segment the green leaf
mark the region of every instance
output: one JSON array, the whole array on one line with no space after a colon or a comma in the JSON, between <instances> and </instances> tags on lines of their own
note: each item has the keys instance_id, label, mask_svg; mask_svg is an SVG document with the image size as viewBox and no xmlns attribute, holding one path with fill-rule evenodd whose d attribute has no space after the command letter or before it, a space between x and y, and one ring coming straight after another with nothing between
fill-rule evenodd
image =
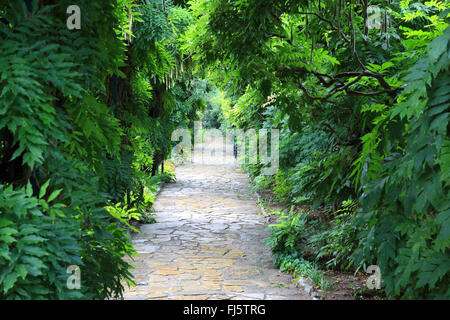
<instances>
[{"instance_id":1,"label":"green leaf","mask_svg":"<svg viewBox=\"0 0 450 320\"><path fill-rule=\"evenodd\" d=\"M8 235L2 235L4 236L0 236L0 242L4 242L8 244L13 243L17 241L16 239Z\"/></svg>"},{"instance_id":2,"label":"green leaf","mask_svg":"<svg viewBox=\"0 0 450 320\"><path fill-rule=\"evenodd\" d=\"M15 229L6 227L7 228L1 228L0 231L0 235L11 235L16 234L19 232Z\"/></svg>"},{"instance_id":3,"label":"green leaf","mask_svg":"<svg viewBox=\"0 0 450 320\"><path fill-rule=\"evenodd\" d=\"M0 228L2 228L10 225L14 223L13 222L5 218L0 218Z\"/></svg>"},{"instance_id":4,"label":"green leaf","mask_svg":"<svg viewBox=\"0 0 450 320\"><path fill-rule=\"evenodd\" d=\"M62 189L58 189L60 190L56 190L52 192L47 201L49 203L55 199L62 191Z\"/></svg>"},{"instance_id":5,"label":"green leaf","mask_svg":"<svg viewBox=\"0 0 450 320\"><path fill-rule=\"evenodd\" d=\"M33 193L33 191L32 186L30 182L28 182L26 188L26 193L28 197L31 197Z\"/></svg>"},{"instance_id":6,"label":"green leaf","mask_svg":"<svg viewBox=\"0 0 450 320\"><path fill-rule=\"evenodd\" d=\"M47 180L43 185L40 190L39 197L41 199L42 199L44 195L45 195L50 182L50 180Z\"/></svg>"},{"instance_id":7,"label":"green leaf","mask_svg":"<svg viewBox=\"0 0 450 320\"><path fill-rule=\"evenodd\" d=\"M40 257L45 256L48 254L48 253L40 248L36 247L28 246L24 246L23 250L28 254Z\"/></svg>"},{"instance_id":8,"label":"green leaf","mask_svg":"<svg viewBox=\"0 0 450 320\"><path fill-rule=\"evenodd\" d=\"M48 239L39 236L33 235L28 235L30 236L26 236L22 238L21 237L21 241L25 242L29 242L33 243L46 241Z\"/></svg>"},{"instance_id":9,"label":"green leaf","mask_svg":"<svg viewBox=\"0 0 450 320\"><path fill-rule=\"evenodd\" d=\"M26 279L25 278L28 273L26 268L25 265L21 264L17 264L19 265L16 265L15 270L17 272L18 276L22 278L22 279Z\"/></svg>"},{"instance_id":10,"label":"green leaf","mask_svg":"<svg viewBox=\"0 0 450 320\"><path fill-rule=\"evenodd\" d=\"M3 293L5 294L13 287L17 280L20 274L13 272L8 274L2 284L3 284Z\"/></svg>"}]
</instances>

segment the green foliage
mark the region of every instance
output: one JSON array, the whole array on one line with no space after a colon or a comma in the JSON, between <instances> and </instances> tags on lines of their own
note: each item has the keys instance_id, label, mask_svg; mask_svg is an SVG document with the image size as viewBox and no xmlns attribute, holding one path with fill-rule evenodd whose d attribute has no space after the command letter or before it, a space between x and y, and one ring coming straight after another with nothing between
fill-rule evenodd
<instances>
[{"instance_id":1,"label":"green foliage","mask_svg":"<svg viewBox=\"0 0 450 320\"><path fill-rule=\"evenodd\" d=\"M277 254L277 253L286 251L288 252L303 251L304 242L302 241L308 237L308 231L305 227L307 220L305 213L293 214L293 206L288 215L281 215L277 222L279 223L268 226L271 231L271 236L265 240L265 244L270 247L271 247L272 253Z\"/></svg>"},{"instance_id":2,"label":"green foliage","mask_svg":"<svg viewBox=\"0 0 450 320\"><path fill-rule=\"evenodd\" d=\"M306 240L313 232L314 226L308 223L307 217L305 213L301 212L297 214L293 214L293 206L288 215L282 214L276 224L270 225L268 229L271 233L270 237L265 239L265 244L270 247L274 258L274 263L279 266L281 271L289 272L298 275L308 277L313 281L315 285L319 286L325 290L331 285L322 272L320 272L315 264L310 262L305 257L308 253L305 246Z\"/></svg>"},{"instance_id":3,"label":"green foliage","mask_svg":"<svg viewBox=\"0 0 450 320\"><path fill-rule=\"evenodd\" d=\"M194 0L190 1L122 0L78 1L83 14L81 31L66 29L68 0L62 0L51 6L34 0L31 13L23 1L2 1L0 7L0 295L4 299L92 299L121 298L124 281L132 284L131 266L122 258L135 253L128 236L131 218L152 223L150 210L160 183L174 180L170 167L165 175L156 175L160 165L172 152L171 133L178 127L192 128L194 121L203 118L205 128L280 129L280 167L275 176L261 176L262 163L244 165L257 188L272 191L276 200L297 206L306 206L322 214L320 219L291 211L270 228L272 234L265 243L271 247L277 264L284 270L308 276L323 287L327 284L317 266L344 269L379 264L386 293L393 298L448 298L450 266L450 142L449 135L450 71L449 1L418 1L370 2L381 7L382 16L380 30L367 28L367 1ZM66 290L67 265L79 265L82 272L82 288L78 291Z\"/></svg>"},{"instance_id":4,"label":"green foliage","mask_svg":"<svg viewBox=\"0 0 450 320\"><path fill-rule=\"evenodd\" d=\"M358 233L354 226L355 214L358 206L356 201L344 201L340 209L334 212L331 222L325 222L301 212L295 214L292 206L288 215L282 213L276 224L268 226L272 235L265 240L265 244L270 247L274 256L275 264L279 266L280 270L290 272L311 278L315 284L326 290L331 284L326 278L319 267L338 269L347 269L354 266L352 256L357 247L357 237Z\"/></svg>"},{"instance_id":5,"label":"green foliage","mask_svg":"<svg viewBox=\"0 0 450 320\"><path fill-rule=\"evenodd\" d=\"M449 298L449 173L449 64L449 1L417 1L401 0L388 3L380 1L294 1L282 2L270 0L259 1L195 0L189 3L197 20L183 36L185 49L194 52L193 58L200 66L209 66L209 75L226 94L231 103L223 110L227 123L243 129L280 128L280 169L274 177L261 176L261 163L244 166L257 188L270 190L279 202L312 207L326 216L305 245L305 232L297 229L309 224L298 218L283 218L278 225L272 227L273 234L268 243L277 252L286 251L288 255L298 252L304 257L305 246L312 247L314 260L334 268L358 268L373 264L380 265L384 289L391 298ZM375 4L381 9L380 29L367 27L367 6ZM358 199L361 208L346 216L336 211L346 199Z\"/></svg>"},{"instance_id":6,"label":"green foliage","mask_svg":"<svg viewBox=\"0 0 450 320\"><path fill-rule=\"evenodd\" d=\"M136 232L138 232L138 230L131 226L129 223L132 219L136 220L140 220L141 217L141 213L135 208L128 209L124 206L121 205L123 204L118 203L118 204L105 207L105 208L111 215L112 216L120 221L126 225L132 230Z\"/></svg>"},{"instance_id":7,"label":"green foliage","mask_svg":"<svg viewBox=\"0 0 450 320\"><path fill-rule=\"evenodd\" d=\"M100 191L100 179L87 169L86 165L80 162L72 162L61 159L47 160L45 167L41 167L41 175L50 175L51 180L58 189L63 189L61 194L62 200L67 204L64 210L66 214L75 217L79 224L75 228L79 233L77 240L82 249L81 256L82 264L80 265L82 277L81 288L84 292L83 299L100 299L120 297L124 289L121 281L123 280L133 285L132 276L129 270L131 266L122 258L126 256L131 256L136 253L133 248L127 232L129 229L122 224L105 209L108 205L108 195Z\"/></svg>"},{"instance_id":8,"label":"green foliage","mask_svg":"<svg viewBox=\"0 0 450 320\"><path fill-rule=\"evenodd\" d=\"M203 115L202 120L202 126L207 129L210 128L220 129L226 126L225 120L223 116L222 104L223 104L222 98L223 98L222 92L217 88L213 88L206 96L206 109Z\"/></svg>"},{"instance_id":9,"label":"green foliage","mask_svg":"<svg viewBox=\"0 0 450 320\"><path fill-rule=\"evenodd\" d=\"M358 241L357 240L358 233L355 227L355 215L358 205L356 201L344 201L341 208L332 214L334 216L329 226L325 224L326 227L322 226L322 230L308 239L308 245L314 250L315 260L317 261L324 262L325 268L344 269L348 269L354 266L353 254L357 248Z\"/></svg>"},{"instance_id":10,"label":"green foliage","mask_svg":"<svg viewBox=\"0 0 450 320\"><path fill-rule=\"evenodd\" d=\"M68 30L66 24L68 6L74 3L62 0L53 5L33 0L30 13L24 1L3 1L0 7L0 299L100 299L121 298L125 284L134 285L130 266L124 258L135 254L129 234L132 228L130 220L152 223L151 207L160 182L173 179L173 174L151 178L153 171L170 153L172 146L170 136L176 125L173 115L177 113L188 119L199 107L199 93L190 101L194 87L183 83L189 78L189 62L183 63L184 55L178 41L179 35L192 21L190 12L168 3L163 9L161 2L124 0L78 1L82 14L82 29ZM81 268L81 289L69 290L66 284L70 264Z\"/></svg>"},{"instance_id":11,"label":"green foliage","mask_svg":"<svg viewBox=\"0 0 450 320\"><path fill-rule=\"evenodd\" d=\"M65 272L69 265L81 265L80 253L82 249L77 240L80 236L80 222L75 217L65 214L63 210L65 205L55 199L60 190L53 191L47 199L43 198L48 187L48 182L41 188L39 198L33 196L32 188L30 184L25 188L14 190L12 186L6 187L0 184L0 298L5 299L73 299L82 297L80 292L68 290L66 286L66 282L69 275Z\"/></svg>"},{"instance_id":12,"label":"green foliage","mask_svg":"<svg viewBox=\"0 0 450 320\"><path fill-rule=\"evenodd\" d=\"M274 263L279 266L280 270L284 272L288 272L300 276L295 280L298 281L302 277L307 277L312 280L315 285L326 291L331 287L332 283L324 274L323 272L318 269L318 266L306 259L301 255L297 253L289 254L285 254L281 253L283 254L278 255Z\"/></svg>"},{"instance_id":13,"label":"green foliage","mask_svg":"<svg viewBox=\"0 0 450 320\"><path fill-rule=\"evenodd\" d=\"M384 151L390 156L380 167L377 176L367 180L366 190L362 197L363 210L359 216L359 225L364 225L366 230L361 233L361 246L355 256L358 262L376 258L384 276L387 293L393 296L401 295L406 298L418 298L423 297L444 298L449 296L448 286L450 236L449 212L449 182L445 168L448 164L442 158L448 138L448 129L450 97L449 72L440 68L448 68L450 29L428 45L425 56L410 69L405 78L416 77L417 71L425 61L429 61L433 66L430 71L431 80L426 77L416 81L415 87L422 86L426 89L422 92L426 99L419 98L410 101L409 108L418 111L405 116L410 118L405 129L404 144L396 149ZM390 112L390 117L395 120L402 116L402 101ZM403 95L408 96L412 91L406 90ZM439 62L444 55L446 64Z\"/></svg>"}]
</instances>

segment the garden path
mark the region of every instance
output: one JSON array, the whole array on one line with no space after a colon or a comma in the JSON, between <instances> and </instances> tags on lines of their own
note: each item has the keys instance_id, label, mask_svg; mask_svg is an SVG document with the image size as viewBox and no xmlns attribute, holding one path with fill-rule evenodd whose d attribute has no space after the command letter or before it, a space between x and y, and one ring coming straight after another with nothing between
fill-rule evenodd
<instances>
[{"instance_id":1,"label":"garden path","mask_svg":"<svg viewBox=\"0 0 450 320\"><path fill-rule=\"evenodd\" d=\"M205 148L204 158L194 156L194 163L176 168L177 182L164 185L154 204L157 223L140 226L140 234L133 236L133 242L139 254L132 263L135 267L133 272L138 287L126 288L124 299L174 299L213 300L225 299L280 300L294 300L311 299L303 290L293 284L291 277L281 273L273 266L270 251L263 243L263 239L268 236L265 218L249 191L247 175L238 170L232 152L221 153L214 147ZM210 161L206 161L206 155L210 155Z\"/></svg>"}]
</instances>

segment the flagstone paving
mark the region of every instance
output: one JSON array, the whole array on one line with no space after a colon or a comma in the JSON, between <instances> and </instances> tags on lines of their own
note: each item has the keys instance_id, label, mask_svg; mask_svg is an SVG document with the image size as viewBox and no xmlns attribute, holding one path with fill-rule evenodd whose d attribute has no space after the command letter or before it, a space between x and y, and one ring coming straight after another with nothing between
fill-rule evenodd
<instances>
[{"instance_id":1,"label":"flagstone paving","mask_svg":"<svg viewBox=\"0 0 450 320\"><path fill-rule=\"evenodd\" d=\"M137 286L125 289L124 299L170 299L219 300L223 299L284 300L295 300L312 299L303 291L294 285L272 265L270 250L264 246L263 239L267 236L265 218L249 192L247 176L236 168L234 160L229 157L224 161L217 161L213 164L198 163L177 167L177 182L165 185L156 199L154 206L157 223L140 226L140 234L133 236L133 242L139 254L131 263L135 266L133 272Z\"/></svg>"}]
</instances>

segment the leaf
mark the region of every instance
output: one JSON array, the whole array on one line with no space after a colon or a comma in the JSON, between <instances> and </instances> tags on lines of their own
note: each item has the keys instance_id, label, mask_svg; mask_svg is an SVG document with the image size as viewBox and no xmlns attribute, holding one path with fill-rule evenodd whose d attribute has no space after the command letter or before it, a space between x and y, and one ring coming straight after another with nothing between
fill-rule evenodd
<instances>
[{"instance_id":1,"label":"leaf","mask_svg":"<svg viewBox=\"0 0 450 320\"><path fill-rule=\"evenodd\" d=\"M37 247L28 246L24 246L23 250L28 254L40 257L48 255L48 253L42 249Z\"/></svg>"},{"instance_id":2,"label":"leaf","mask_svg":"<svg viewBox=\"0 0 450 320\"><path fill-rule=\"evenodd\" d=\"M449 117L450 113L448 112L441 114L433 120L430 126L430 130L436 130L442 132L446 129L447 124L449 120Z\"/></svg>"},{"instance_id":3,"label":"leaf","mask_svg":"<svg viewBox=\"0 0 450 320\"><path fill-rule=\"evenodd\" d=\"M31 197L33 193L33 191L32 186L30 182L28 182L26 188L26 193L28 197Z\"/></svg>"},{"instance_id":4,"label":"leaf","mask_svg":"<svg viewBox=\"0 0 450 320\"><path fill-rule=\"evenodd\" d=\"M383 63L381 67L382 70L388 69L389 68L395 65L395 64L389 61L384 63Z\"/></svg>"},{"instance_id":5,"label":"leaf","mask_svg":"<svg viewBox=\"0 0 450 320\"><path fill-rule=\"evenodd\" d=\"M28 273L26 268L25 265L21 264L17 264L15 268L15 272L17 272L18 276L22 278L24 280L26 276Z\"/></svg>"},{"instance_id":6,"label":"leaf","mask_svg":"<svg viewBox=\"0 0 450 320\"><path fill-rule=\"evenodd\" d=\"M0 235L11 235L16 234L19 232L15 229L6 227L7 228L1 228L0 231Z\"/></svg>"},{"instance_id":7,"label":"leaf","mask_svg":"<svg viewBox=\"0 0 450 320\"><path fill-rule=\"evenodd\" d=\"M14 223L13 222L5 218L0 218L0 228L2 228L10 225Z\"/></svg>"},{"instance_id":8,"label":"leaf","mask_svg":"<svg viewBox=\"0 0 450 320\"><path fill-rule=\"evenodd\" d=\"M17 241L16 239L8 235L2 235L4 236L0 236L0 242L4 242L8 244L13 243Z\"/></svg>"},{"instance_id":9,"label":"leaf","mask_svg":"<svg viewBox=\"0 0 450 320\"><path fill-rule=\"evenodd\" d=\"M22 238L21 237L21 241L25 242L29 242L33 243L46 241L48 239L39 236L33 235L28 235L30 236L26 236Z\"/></svg>"},{"instance_id":10,"label":"leaf","mask_svg":"<svg viewBox=\"0 0 450 320\"><path fill-rule=\"evenodd\" d=\"M31 256L23 256L22 259L24 263L28 264L28 267L32 267L31 268L36 270L37 271L40 269L48 269L41 259ZM30 273L30 269L26 269L29 271Z\"/></svg>"},{"instance_id":11,"label":"leaf","mask_svg":"<svg viewBox=\"0 0 450 320\"><path fill-rule=\"evenodd\" d=\"M50 180L47 180L42 186L40 190L39 197L41 199L42 199L44 195L45 195L50 182Z\"/></svg>"},{"instance_id":12,"label":"leaf","mask_svg":"<svg viewBox=\"0 0 450 320\"><path fill-rule=\"evenodd\" d=\"M440 236L445 240L449 239L450 237L450 210L447 210L440 213L436 216L436 223L440 224L441 226Z\"/></svg>"},{"instance_id":13,"label":"leaf","mask_svg":"<svg viewBox=\"0 0 450 320\"><path fill-rule=\"evenodd\" d=\"M5 294L13 287L17 280L20 274L13 272L7 275L2 284L3 284L3 293Z\"/></svg>"},{"instance_id":14,"label":"leaf","mask_svg":"<svg viewBox=\"0 0 450 320\"><path fill-rule=\"evenodd\" d=\"M49 203L55 199L62 191L62 189L57 190L53 191L51 195L49 197L47 201Z\"/></svg>"}]
</instances>

